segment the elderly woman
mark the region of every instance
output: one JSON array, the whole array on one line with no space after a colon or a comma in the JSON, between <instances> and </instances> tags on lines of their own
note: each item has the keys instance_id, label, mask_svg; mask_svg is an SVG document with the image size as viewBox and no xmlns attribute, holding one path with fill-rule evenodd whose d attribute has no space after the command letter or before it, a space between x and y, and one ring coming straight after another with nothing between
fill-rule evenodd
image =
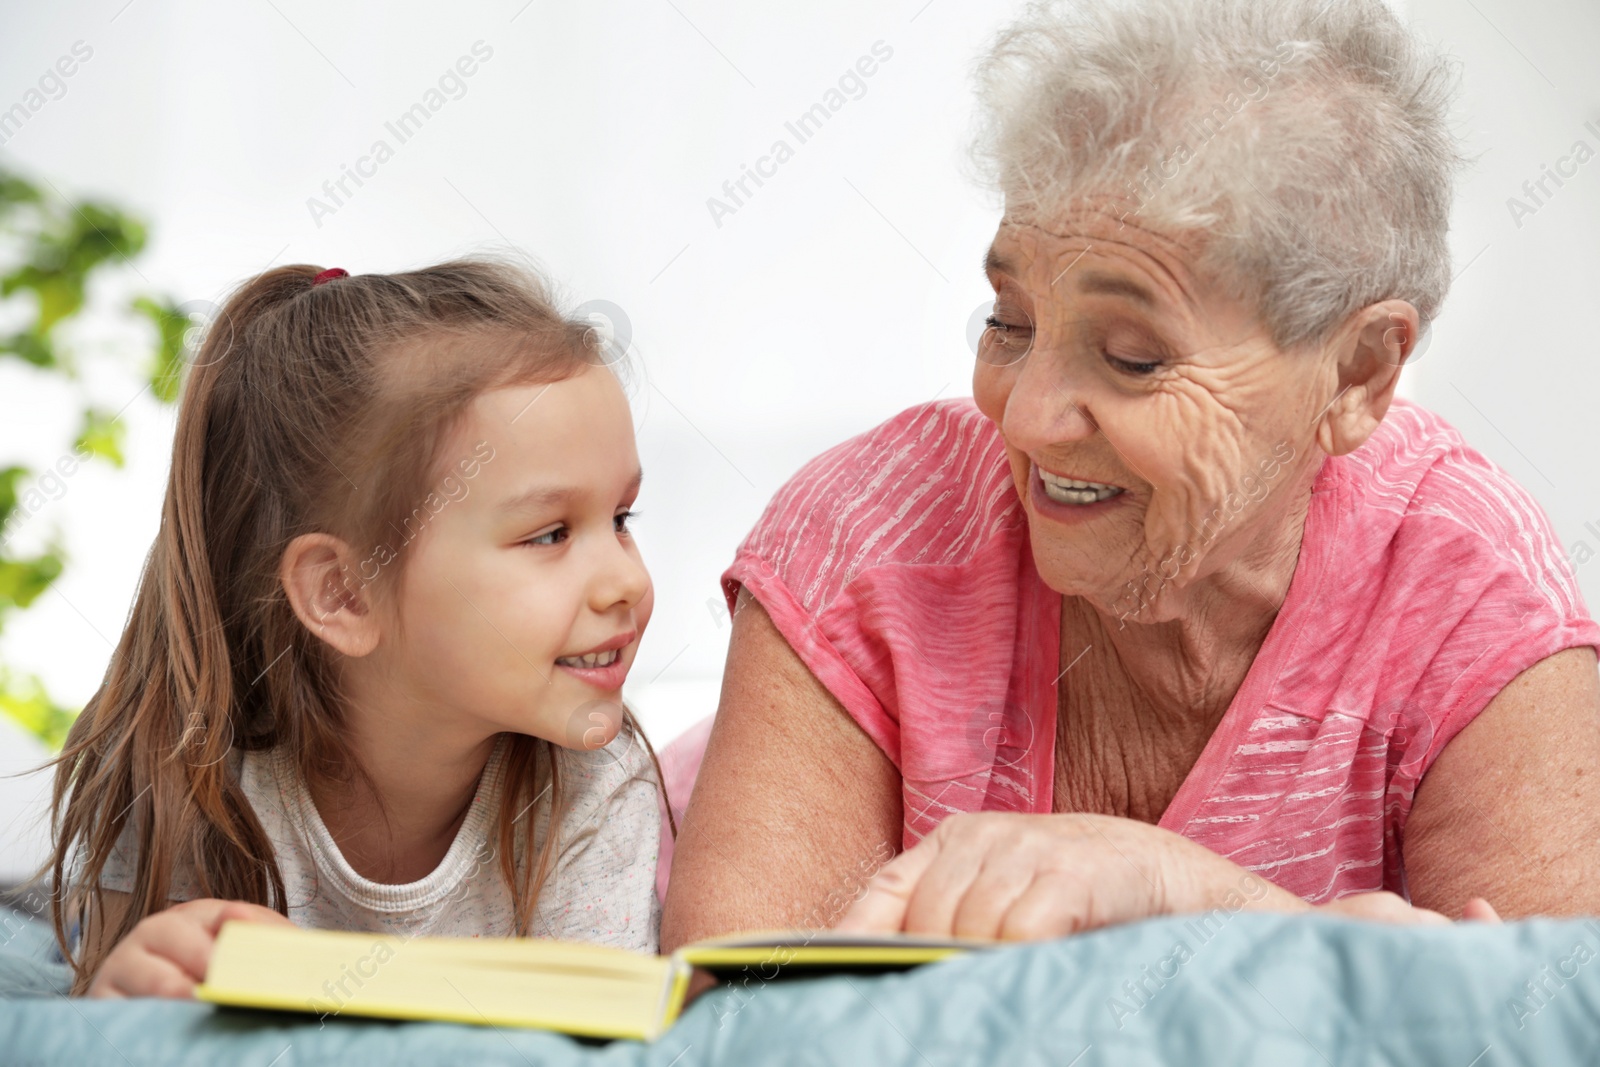
<instances>
[{"instance_id":1,"label":"elderly woman","mask_svg":"<svg viewBox=\"0 0 1600 1067\"><path fill-rule=\"evenodd\" d=\"M1045 937L1154 914L1243 907L1408 918L1506 915L1600 913L1600 637L1539 506L1436 415L1393 397L1398 376L1451 281L1445 234L1456 151L1447 128L1448 72L1377 0L1150 0L1035 9L1001 36L980 71L985 113L980 144L1005 208L984 265L997 297L975 365L973 398L921 404L816 458L779 492L723 577L735 618L722 701L679 843L662 935L664 948L730 929L800 924L1013 938Z\"/></svg>"}]
</instances>

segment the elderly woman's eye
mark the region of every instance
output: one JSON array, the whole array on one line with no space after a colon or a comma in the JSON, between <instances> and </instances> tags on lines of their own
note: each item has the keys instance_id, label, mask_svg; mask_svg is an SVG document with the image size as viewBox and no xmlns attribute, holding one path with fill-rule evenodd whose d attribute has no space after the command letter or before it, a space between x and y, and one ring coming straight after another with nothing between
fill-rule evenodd
<instances>
[{"instance_id":1,"label":"elderly woman's eye","mask_svg":"<svg viewBox=\"0 0 1600 1067\"><path fill-rule=\"evenodd\" d=\"M1032 327L1030 322L1008 322L995 315L990 315L984 322L993 340L1003 345L1014 348L1019 346L1026 347L1030 342Z\"/></svg>"},{"instance_id":2,"label":"elderly woman's eye","mask_svg":"<svg viewBox=\"0 0 1600 1067\"><path fill-rule=\"evenodd\" d=\"M1152 374L1163 365L1159 361L1151 362L1132 362L1124 360L1106 353L1105 358L1111 365L1120 371L1133 375L1140 376Z\"/></svg>"},{"instance_id":3,"label":"elderly woman's eye","mask_svg":"<svg viewBox=\"0 0 1600 1067\"><path fill-rule=\"evenodd\" d=\"M984 319L985 330L977 347L977 354L979 359L994 366L1003 367L1015 365L1025 356L1031 347L1033 328L1025 313L1007 312L1022 321L1008 321L998 313L990 315Z\"/></svg>"}]
</instances>

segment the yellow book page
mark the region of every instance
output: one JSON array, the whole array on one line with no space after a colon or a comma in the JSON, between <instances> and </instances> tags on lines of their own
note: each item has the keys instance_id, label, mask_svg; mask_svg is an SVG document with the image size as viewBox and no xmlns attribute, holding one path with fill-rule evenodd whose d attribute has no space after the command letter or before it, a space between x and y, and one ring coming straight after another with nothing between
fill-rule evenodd
<instances>
[{"instance_id":1,"label":"yellow book page","mask_svg":"<svg viewBox=\"0 0 1600 1067\"><path fill-rule=\"evenodd\" d=\"M681 948L675 955L689 965L716 972L740 968L787 968L818 969L839 968L908 968L968 952L994 947L996 942L973 939L934 938L916 935L854 935L798 930L754 931L695 943Z\"/></svg>"},{"instance_id":2,"label":"yellow book page","mask_svg":"<svg viewBox=\"0 0 1600 1067\"><path fill-rule=\"evenodd\" d=\"M213 1003L334 1015L342 1014L539 1028L587 1036L653 1039L677 1016L687 979L687 967L665 958L587 944L529 939L421 938L410 940L376 934L298 930L258 923L228 922L220 932L206 978L196 996Z\"/></svg>"}]
</instances>

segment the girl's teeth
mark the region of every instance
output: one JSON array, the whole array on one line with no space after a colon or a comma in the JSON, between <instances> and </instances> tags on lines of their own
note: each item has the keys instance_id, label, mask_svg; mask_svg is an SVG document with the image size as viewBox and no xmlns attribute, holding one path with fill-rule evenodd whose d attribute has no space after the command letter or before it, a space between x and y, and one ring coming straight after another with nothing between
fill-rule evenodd
<instances>
[{"instance_id":1,"label":"girl's teeth","mask_svg":"<svg viewBox=\"0 0 1600 1067\"><path fill-rule=\"evenodd\" d=\"M603 653L599 653L576 657L563 657L556 659L558 664L574 667L604 667L614 663L620 654L620 650L613 649Z\"/></svg>"}]
</instances>

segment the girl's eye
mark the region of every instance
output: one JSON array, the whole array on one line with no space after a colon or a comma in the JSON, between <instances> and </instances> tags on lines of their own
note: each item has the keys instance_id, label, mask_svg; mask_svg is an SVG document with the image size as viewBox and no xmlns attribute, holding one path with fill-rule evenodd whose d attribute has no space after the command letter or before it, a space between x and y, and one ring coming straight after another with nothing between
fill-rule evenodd
<instances>
[{"instance_id":1,"label":"girl's eye","mask_svg":"<svg viewBox=\"0 0 1600 1067\"><path fill-rule=\"evenodd\" d=\"M538 545L554 545L564 542L568 535L568 529L564 524L530 538L523 543Z\"/></svg>"},{"instance_id":2,"label":"girl's eye","mask_svg":"<svg viewBox=\"0 0 1600 1067\"><path fill-rule=\"evenodd\" d=\"M1142 376L1151 374L1161 367L1161 362L1132 362L1120 359L1105 353L1105 358L1111 365L1121 372L1136 376Z\"/></svg>"},{"instance_id":3,"label":"girl's eye","mask_svg":"<svg viewBox=\"0 0 1600 1067\"><path fill-rule=\"evenodd\" d=\"M625 534L630 534L632 531L629 523L633 520L639 518L639 513L631 510L625 510L615 516L616 529L618 533Z\"/></svg>"}]
</instances>

